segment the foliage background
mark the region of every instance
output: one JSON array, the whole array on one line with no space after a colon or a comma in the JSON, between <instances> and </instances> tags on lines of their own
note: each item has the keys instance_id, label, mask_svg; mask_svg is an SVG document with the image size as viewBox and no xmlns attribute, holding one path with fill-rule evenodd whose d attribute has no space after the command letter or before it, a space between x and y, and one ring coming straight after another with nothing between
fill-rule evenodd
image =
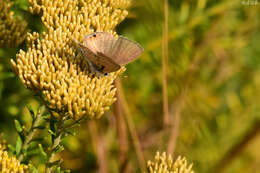
<instances>
[{"instance_id":1,"label":"foliage background","mask_svg":"<svg viewBox=\"0 0 260 173\"><path fill-rule=\"evenodd\" d=\"M246 0L225 0L213 1L201 0L169 1L168 6L169 10L168 35L169 56L167 66L169 114L169 128L163 127L162 64L162 52L164 17L164 3L160 0L133 0L128 17L117 28L118 33L138 42L144 47L145 51L140 59L127 66L127 70L121 78L123 93L142 147L143 154L146 160L151 159L157 150L166 151L170 142L172 133L171 128L176 125L176 116L179 117L179 128L174 157L181 155L185 156L189 163L193 162L194 172L225 172L229 173L250 172L260 172L260 140L259 136L260 128L260 29L260 4L248 5ZM115 109L111 108L97 123L97 129L93 131L93 126L87 122L78 127L76 136L68 136L64 143L67 149L60 154L64 161L64 166L74 172L97 172L99 160L98 148L102 147L104 154L105 166L108 172L119 172L119 144L116 126ZM23 88L20 81L11 71L9 60L15 57L16 52L21 48L26 50L25 43L18 48L0 48L0 130L9 143L14 144L16 139L15 129L12 122L14 118L21 120L26 125L30 120L25 105L29 103L36 109L39 104L36 97L29 91ZM13 9L16 15L27 21L29 30L40 32L44 30L39 16L34 16L27 12L28 4L27 0L15 0ZM132 138L128 135L127 168L128 172L141 172ZM35 158L34 162L39 164L38 168L40 171L42 166L39 158ZM249 2L257 2L257 0L252 0Z\"/></svg>"}]
</instances>

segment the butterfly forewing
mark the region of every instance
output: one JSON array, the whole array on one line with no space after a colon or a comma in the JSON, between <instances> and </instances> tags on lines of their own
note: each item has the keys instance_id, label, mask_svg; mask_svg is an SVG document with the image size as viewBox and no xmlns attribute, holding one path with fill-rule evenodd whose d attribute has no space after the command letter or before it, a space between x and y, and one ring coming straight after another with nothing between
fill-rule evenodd
<instances>
[{"instance_id":1,"label":"butterfly forewing","mask_svg":"<svg viewBox=\"0 0 260 173\"><path fill-rule=\"evenodd\" d=\"M110 46L114 44L112 43L115 41L112 34L107 32L95 32L95 33L88 35L84 38L84 45L89 48L89 49L95 53L100 52L105 53L106 51L106 50L110 49Z\"/></svg>"}]
</instances>

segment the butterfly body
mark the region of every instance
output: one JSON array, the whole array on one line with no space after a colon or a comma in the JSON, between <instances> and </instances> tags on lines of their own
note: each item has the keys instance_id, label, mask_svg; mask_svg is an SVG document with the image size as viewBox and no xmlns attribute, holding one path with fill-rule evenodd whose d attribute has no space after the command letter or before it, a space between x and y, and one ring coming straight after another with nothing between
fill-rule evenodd
<instances>
[{"instance_id":1,"label":"butterfly body","mask_svg":"<svg viewBox=\"0 0 260 173\"><path fill-rule=\"evenodd\" d=\"M99 73L103 74L112 72L116 71L120 69L122 65L125 65L136 59L143 51L143 48L139 44L124 37L120 36L117 39L113 37L113 35L107 32L95 32L95 33L85 36L83 44L79 43L78 44L80 48L81 53L88 62L90 66L90 71L93 73Z\"/></svg>"}]
</instances>

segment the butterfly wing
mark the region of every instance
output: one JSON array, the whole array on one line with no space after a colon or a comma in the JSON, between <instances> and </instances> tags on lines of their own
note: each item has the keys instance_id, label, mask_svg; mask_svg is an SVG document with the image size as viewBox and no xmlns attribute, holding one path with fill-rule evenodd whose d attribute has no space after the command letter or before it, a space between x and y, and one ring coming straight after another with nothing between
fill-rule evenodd
<instances>
[{"instance_id":1,"label":"butterfly wing","mask_svg":"<svg viewBox=\"0 0 260 173\"><path fill-rule=\"evenodd\" d=\"M137 42L133 41L121 36L120 35L116 41L115 41L110 49L104 52L105 55L112 58L114 62L120 65L125 65L133 61L139 56L140 56L143 51L143 49Z\"/></svg>"},{"instance_id":2,"label":"butterfly wing","mask_svg":"<svg viewBox=\"0 0 260 173\"><path fill-rule=\"evenodd\" d=\"M97 70L104 73L108 73L116 71L120 69L120 65L119 65L113 61L113 60L102 53L99 52L95 53L90 49L82 44L79 44L79 45L81 52L81 53L84 57L85 58L89 59L90 61L96 65L98 69Z\"/></svg>"},{"instance_id":3,"label":"butterfly wing","mask_svg":"<svg viewBox=\"0 0 260 173\"><path fill-rule=\"evenodd\" d=\"M105 32L97 32L90 34L86 36L85 36L83 44L93 52L97 54L97 52L101 52L101 53L105 54L105 52L110 51L108 50L112 48L111 47L116 41L111 33Z\"/></svg>"},{"instance_id":4,"label":"butterfly wing","mask_svg":"<svg viewBox=\"0 0 260 173\"><path fill-rule=\"evenodd\" d=\"M139 44L124 37L120 36L116 39L115 39L111 33L105 32L95 32L95 33L88 35L84 38L84 48L81 47L82 50L85 49L85 53L90 60L95 64L102 69L103 72L107 73L115 71L119 69L121 65L124 65L130 63L130 62L135 60L138 56L140 56L143 51L143 49Z\"/></svg>"},{"instance_id":5,"label":"butterfly wing","mask_svg":"<svg viewBox=\"0 0 260 173\"><path fill-rule=\"evenodd\" d=\"M116 63L109 57L108 57L104 54L100 52L97 53L99 60L99 62L103 64L104 65L102 65L100 70L104 73L109 73L114 72L120 69L121 67L120 65Z\"/></svg>"}]
</instances>

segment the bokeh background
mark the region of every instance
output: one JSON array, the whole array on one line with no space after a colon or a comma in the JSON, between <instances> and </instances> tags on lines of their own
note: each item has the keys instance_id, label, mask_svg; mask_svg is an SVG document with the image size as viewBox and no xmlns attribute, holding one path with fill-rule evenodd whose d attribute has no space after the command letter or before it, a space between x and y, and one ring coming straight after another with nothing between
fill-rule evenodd
<instances>
[{"instance_id":1,"label":"bokeh background","mask_svg":"<svg viewBox=\"0 0 260 173\"><path fill-rule=\"evenodd\" d=\"M175 158L179 155L185 156L188 162L193 164L194 172L207 173L215 172L236 173L260 173L260 28L260 2L256 0L193 0L176 1L170 0L166 3L162 0L133 0L127 17L117 28L116 32L140 43L146 49L140 58L127 66L127 69L115 86L119 87L118 100L104 116L97 121L87 121L77 128L75 136L69 136L64 140L65 149L60 155L64 161L64 167L75 172L97 172L103 169L108 172L141 172L140 165L140 151L144 157L144 161L152 159L156 151L169 151ZM29 103L35 110L40 103L32 92L24 88L18 78L11 70L10 59L14 58L19 49L26 49L25 42L17 48L0 48L0 131L9 144L15 144L16 136L13 120L18 119L25 124L29 122L29 113L25 106ZM31 15L28 11L28 2L24 0L14 0L13 10L16 16L28 22L28 28L32 31L42 32L44 28L39 16ZM41 170L41 159L34 158L39 170ZM139 141L141 151L136 150ZM168 119L164 116L168 112Z\"/></svg>"}]
</instances>

